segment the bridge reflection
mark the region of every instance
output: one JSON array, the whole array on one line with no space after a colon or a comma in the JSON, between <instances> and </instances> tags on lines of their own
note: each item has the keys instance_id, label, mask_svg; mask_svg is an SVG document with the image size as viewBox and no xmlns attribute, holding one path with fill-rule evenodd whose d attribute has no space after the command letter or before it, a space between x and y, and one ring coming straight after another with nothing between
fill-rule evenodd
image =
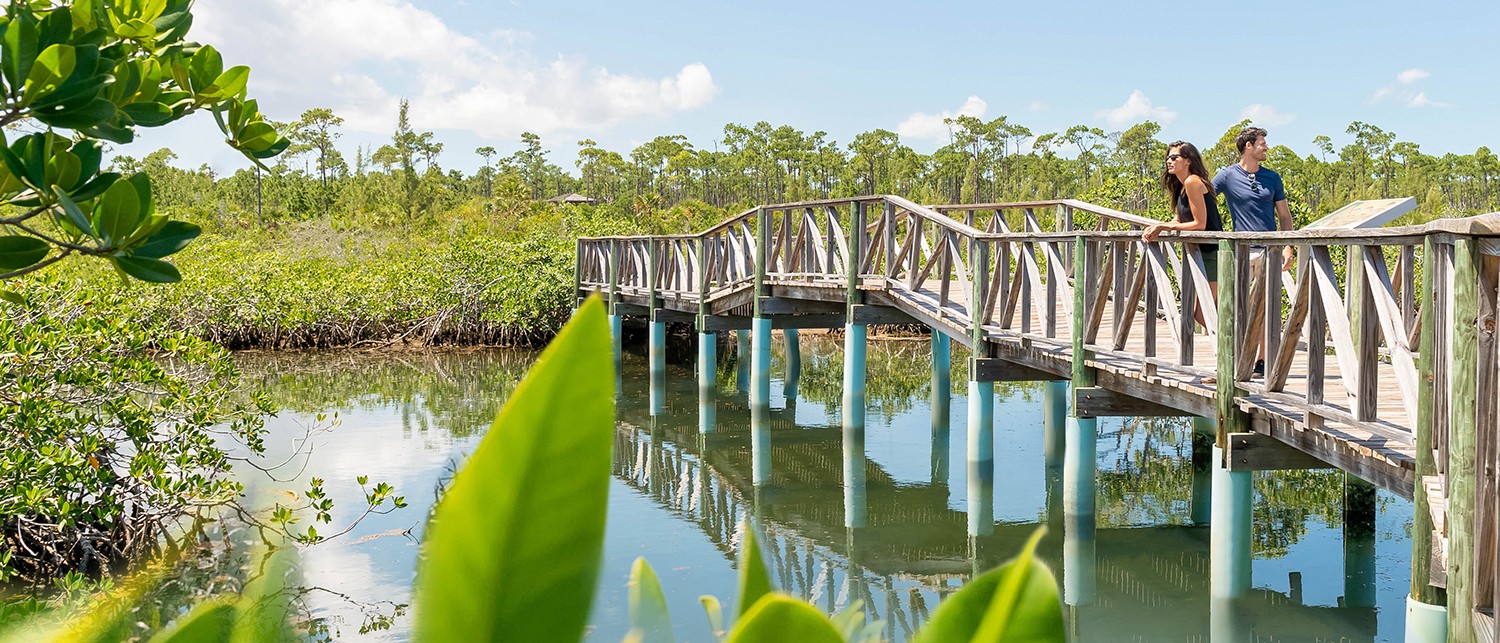
<instances>
[{"instance_id":1,"label":"bridge reflection","mask_svg":"<svg viewBox=\"0 0 1500 643\"><path fill-rule=\"evenodd\" d=\"M1355 538L1345 597L1333 606L1302 605L1300 574L1293 573L1286 593L1252 588L1214 599L1210 584L1214 566L1206 505L1208 455L1188 453L1170 463L1190 476L1192 507L1180 510L1174 525L1096 527L1100 512L1115 512L1121 497L1116 488L1142 480L1142 470L1099 472L1086 465L1066 486L1061 415L1048 411L1053 429L1045 438L1045 501L1034 523L994 520L995 461L963 462L962 489L950 488L947 414L934 412L930 478L924 481L901 480L865 453L864 432L808 419L834 417L826 405L798 399L796 376L783 381L782 396L757 416L745 391L735 391L732 369L724 387L706 393L680 372L667 383L660 414L623 411L616 435L615 477L703 532L729 561L735 561L746 525L761 538L772 577L780 588L835 614L858 599L869 618L883 620L886 638L903 641L922 625L941 600L975 575L1006 561L1041 524L1049 528L1038 552L1057 574L1064 596L1071 640L1276 641L1375 641L1376 635L1373 583L1373 532ZM626 378L621 383L624 396L646 396L647 380ZM693 403L708 410L717 420L707 431ZM1066 389L1044 391L1043 400L1066 399ZM1350 524L1373 524L1373 503L1367 516L1353 516ZM1127 436L1126 449L1142 449ZM1089 507L1087 512L1068 511L1065 507Z\"/></svg>"}]
</instances>

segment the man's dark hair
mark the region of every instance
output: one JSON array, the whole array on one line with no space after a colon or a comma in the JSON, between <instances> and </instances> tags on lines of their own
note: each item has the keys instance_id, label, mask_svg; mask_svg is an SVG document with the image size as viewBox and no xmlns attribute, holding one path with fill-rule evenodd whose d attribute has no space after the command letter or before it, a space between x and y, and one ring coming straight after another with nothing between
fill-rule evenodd
<instances>
[{"instance_id":1,"label":"man's dark hair","mask_svg":"<svg viewBox=\"0 0 1500 643\"><path fill-rule=\"evenodd\" d=\"M1246 146L1254 142L1258 139L1267 136L1267 130L1257 127L1250 126L1244 129L1236 138L1235 142L1238 153L1243 154Z\"/></svg>"}]
</instances>

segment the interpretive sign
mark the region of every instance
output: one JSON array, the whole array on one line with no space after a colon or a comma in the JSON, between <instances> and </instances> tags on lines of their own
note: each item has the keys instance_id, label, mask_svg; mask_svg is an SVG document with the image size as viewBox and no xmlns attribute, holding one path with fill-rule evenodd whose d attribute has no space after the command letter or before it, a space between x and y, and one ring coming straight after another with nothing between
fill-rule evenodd
<instances>
[{"instance_id":1,"label":"interpretive sign","mask_svg":"<svg viewBox=\"0 0 1500 643\"><path fill-rule=\"evenodd\" d=\"M1355 201L1306 226L1305 229L1356 228L1372 228L1382 226L1416 208L1415 198L1407 197L1398 199L1383 199Z\"/></svg>"}]
</instances>

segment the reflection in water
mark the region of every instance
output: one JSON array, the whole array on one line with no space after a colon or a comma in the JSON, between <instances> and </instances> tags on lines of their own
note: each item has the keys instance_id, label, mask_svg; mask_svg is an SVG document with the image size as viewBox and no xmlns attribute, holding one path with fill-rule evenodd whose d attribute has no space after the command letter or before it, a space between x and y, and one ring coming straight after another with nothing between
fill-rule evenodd
<instances>
[{"instance_id":1,"label":"reflection in water","mask_svg":"<svg viewBox=\"0 0 1500 643\"><path fill-rule=\"evenodd\" d=\"M843 414L843 342L804 332L799 338L800 378L790 387L785 352L772 356L773 402L752 413L748 382L737 377L749 353L726 350L707 396L689 368L666 364L659 413L651 413L649 360L624 356L609 527L590 639L618 641L628 629L625 584L631 559L644 553L660 573L680 639L707 639L696 597L706 593L732 600L741 523L764 537L767 563L778 586L834 613L858 600L892 640L908 639L943 599L973 576L1011 557L1039 524L1051 525L1039 551L1067 593L1069 628L1076 640L1316 640L1383 640L1399 636L1406 572L1408 503L1352 485L1346 491L1343 474L1320 472L1261 473L1250 478L1254 579L1236 597L1210 600L1213 571L1204 499L1211 457L1185 421L1101 419L1094 428L1056 421L1067 398L1066 385L996 384L991 429L975 450L948 438L950 421L933 403L930 341L871 342L867 350L869 416ZM289 421L319 411L341 411L345 425L318 445L306 475L329 477L330 491L350 498L357 473L394 481L416 506L362 527L348 541L310 549L306 558L322 584L365 600L408 600L417 546L401 538L356 539L419 525L446 465L466 454L533 357L529 352L473 351L460 353L365 356L282 355L245 360L246 370L269 386ZM1082 462L1067 466L1060 427L1098 438L1078 442ZM959 347L950 385L967 380ZM968 396L950 389L951 404L970 408ZM374 637L404 638L409 623ZM718 416L705 425L702 409ZM317 609L338 613L330 601Z\"/></svg>"}]
</instances>

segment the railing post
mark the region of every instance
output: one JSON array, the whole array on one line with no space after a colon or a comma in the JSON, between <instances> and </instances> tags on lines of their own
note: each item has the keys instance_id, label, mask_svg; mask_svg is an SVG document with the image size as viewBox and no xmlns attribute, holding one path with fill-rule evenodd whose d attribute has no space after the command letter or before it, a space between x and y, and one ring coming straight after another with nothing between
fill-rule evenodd
<instances>
[{"instance_id":1,"label":"railing post","mask_svg":"<svg viewBox=\"0 0 1500 643\"><path fill-rule=\"evenodd\" d=\"M617 374L619 372L622 359L622 320L617 310L620 296L619 291L620 243L618 239L609 239L609 254L607 267L608 293L608 305L607 309L609 323L612 333L613 356Z\"/></svg>"},{"instance_id":2,"label":"railing post","mask_svg":"<svg viewBox=\"0 0 1500 643\"><path fill-rule=\"evenodd\" d=\"M756 268L754 286L754 312L752 321L751 406L769 406L770 376L771 324L763 309L765 297L769 295L766 284L771 230L771 210L761 206L757 212Z\"/></svg>"},{"instance_id":3,"label":"railing post","mask_svg":"<svg viewBox=\"0 0 1500 643\"><path fill-rule=\"evenodd\" d=\"M1475 590L1474 579L1476 544L1477 435L1478 295L1478 252L1476 239L1465 237L1454 241L1454 289L1452 372L1450 382L1451 412L1447 420L1449 436L1448 497L1448 640L1462 643L1474 641L1476 636L1472 620L1475 607Z\"/></svg>"},{"instance_id":4,"label":"railing post","mask_svg":"<svg viewBox=\"0 0 1500 643\"><path fill-rule=\"evenodd\" d=\"M1091 358L1090 351L1085 349L1087 326L1089 290L1092 286L1082 279L1075 279L1073 291L1073 314L1071 329L1073 349L1072 354L1072 380L1076 396L1076 389L1082 387L1091 387L1096 384L1097 374L1094 368L1086 366L1086 361ZM1089 251L1088 239L1080 235L1075 237L1074 258L1075 272L1079 266L1087 266ZM1084 270L1080 274L1089 272Z\"/></svg>"},{"instance_id":5,"label":"railing post","mask_svg":"<svg viewBox=\"0 0 1500 643\"><path fill-rule=\"evenodd\" d=\"M1411 591L1408 600L1408 632L1412 631L1413 621L1432 611L1414 603L1430 606L1443 606L1445 601L1444 591L1430 585L1434 527L1429 500L1423 480L1438 474L1433 452L1433 431L1437 428L1434 413L1434 399L1439 390L1435 379L1438 354L1446 348L1434 345L1439 333L1437 278L1441 266L1433 237L1429 235L1424 239L1423 256L1424 261L1419 309L1421 329L1418 387L1418 413L1414 430L1415 436L1414 507L1413 511ZM1439 634L1431 640L1441 640L1446 634Z\"/></svg>"},{"instance_id":6,"label":"railing post","mask_svg":"<svg viewBox=\"0 0 1500 643\"><path fill-rule=\"evenodd\" d=\"M1237 277L1240 250L1234 241L1222 238L1219 242L1218 282L1219 286L1218 296L1217 373L1216 395L1217 399L1218 423L1217 445L1222 449L1227 449L1227 434L1248 431L1248 415L1235 404L1238 393L1235 378L1235 368L1237 357L1234 352L1239 334L1235 331L1240 319L1237 303L1242 293Z\"/></svg>"}]
</instances>

